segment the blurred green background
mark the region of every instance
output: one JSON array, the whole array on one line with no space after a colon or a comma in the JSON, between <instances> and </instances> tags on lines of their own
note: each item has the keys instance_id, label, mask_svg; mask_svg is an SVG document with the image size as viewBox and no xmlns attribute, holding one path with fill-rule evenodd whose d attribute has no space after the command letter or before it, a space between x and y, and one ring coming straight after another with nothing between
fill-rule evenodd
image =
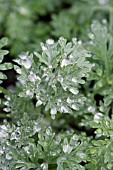
<instances>
[{"instance_id":1,"label":"blurred green background","mask_svg":"<svg viewBox=\"0 0 113 170\"><path fill-rule=\"evenodd\" d=\"M40 42L45 42L46 39L51 38L57 40L61 35L69 40L73 37L76 37L81 40L86 42L87 35L90 31L90 25L92 21L97 19L105 24L110 23L109 29L112 31L113 29L113 0L0 0L0 37L8 37L9 41L9 46L7 47L10 52L11 57L15 58L23 51L29 51L31 52L36 51L40 51Z\"/></svg>"}]
</instances>

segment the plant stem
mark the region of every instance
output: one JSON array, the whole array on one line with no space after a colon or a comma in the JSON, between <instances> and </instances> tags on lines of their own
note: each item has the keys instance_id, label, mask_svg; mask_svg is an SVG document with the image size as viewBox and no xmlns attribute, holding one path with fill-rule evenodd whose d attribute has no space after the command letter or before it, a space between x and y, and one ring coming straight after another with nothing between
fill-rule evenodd
<instances>
[{"instance_id":1,"label":"plant stem","mask_svg":"<svg viewBox=\"0 0 113 170\"><path fill-rule=\"evenodd\" d=\"M0 86L0 92L1 90L3 94L6 95L9 93L6 89Z\"/></svg>"}]
</instances>

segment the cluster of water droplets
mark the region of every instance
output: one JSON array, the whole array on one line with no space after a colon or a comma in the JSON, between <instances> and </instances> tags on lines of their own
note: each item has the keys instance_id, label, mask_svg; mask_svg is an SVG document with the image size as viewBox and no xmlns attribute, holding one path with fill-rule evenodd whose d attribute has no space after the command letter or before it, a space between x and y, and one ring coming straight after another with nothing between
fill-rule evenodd
<instances>
[{"instance_id":1,"label":"cluster of water droplets","mask_svg":"<svg viewBox=\"0 0 113 170\"><path fill-rule=\"evenodd\" d=\"M6 101L4 101L4 104L6 107L2 109L6 112L10 112L11 111L10 107L10 103L11 99L10 96L6 95L5 94Z\"/></svg>"},{"instance_id":2,"label":"cluster of water droplets","mask_svg":"<svg viewBox=\"0 0 113 170\"><path fill-rule=\"evenodd\" d=\"M50 112L52 120L53 119L55 119L55 115L57 114L57 110L54 106L54 108L52 108Z\"/></svg>"},{"instance_id":3,"label":"cluster of water droplets","mask_svg":"<svg viewBox=\"0 0 113 170\"><path fill-rule=\"evenodd\" d=\"M101 112L98 112L96 111L96 107L94 106L89 106L88 108L88 112L93 114L94 116L94 122L99 123L103 116L103 115L104 114L100 113L104 111L103 108L104 110L103 106L100 106L99 109Z\"/></svg>"}]
</instances>

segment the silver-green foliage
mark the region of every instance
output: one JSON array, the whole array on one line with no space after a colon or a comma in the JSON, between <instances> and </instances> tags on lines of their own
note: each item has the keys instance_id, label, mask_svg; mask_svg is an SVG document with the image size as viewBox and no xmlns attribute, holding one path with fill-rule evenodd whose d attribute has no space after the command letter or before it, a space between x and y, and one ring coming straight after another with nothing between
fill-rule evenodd
<instances>
[{"instance_id":1,"label":"silver-green foliage","mask_svg":"<svg viewBox=\"0 0 113 170\"><path fill-rule=\"evenodd\" d=\"M90 36L92 40L88 46L89 51L83 48L81 41L77 41L74 37L71 42L67 42L62 36L56 43L51 39L47 39L46 44L41 43L42 53L34 52L34 54L30 54L27 52L20 54L18 59L13 60L19 65L15 64L14 68L18 74L18 81L15 93L6 95L5 110L11 118L10 122L4 121L2 125L0 125L0 170L48 170L86 170L84 169L93 170L113 170L113 116L112 112L113 108L112 105L113 101L112 94L113 96L112 73L112 46L113 38L105 26L95 22L91 26L92 33ZM100 98L96 101L95 98L98 93ZM99 82L101 82L101 86L99 86ZM57 127L61 125L63 127ZM82 125L84 127L80 129Z\"/></svg>"},{"instance_id":2,"label":"silver-green foliage","mask_svg":"<svg viewBox=\"0 0 113 170\"><path fill-rule=\"evenodd\" d=\"M40 54L34 51L34 55L27 52L20 55L18 59L14 60L22 67L15 66L15 69L19 75L18 78L23 87L23 91L18 95L21 97L29 97L33 98L35 94L36 95L36 99L37 101L36 106L38 106L42 104L45 105L45 109L46 111L50 109L51 109L51 114L53 119L55 118L55 114L58 112L69 113L73 114L73 110L79 110L79 106L80 108L84 103L85 99L84 95L80 92L79 93L80 84L84 84L85 82L83 78L86 78L89 72L90 72L93 65L87 60L87 57L91 57L91 56L88 51L84 49L81 43L81 41L76 42L76 38L73 38L72 42L67 43L65 38L60 37L57 43L54 43L54 41L50 39L46 40L46 44L41 43L42 49L42 53Z\"/></svg>"},{"instance_id":3,"label":"silver-green foliage","mask_svg":"<svg viewBox=\"0 0 113 170\"><path fill-rule=\"evenodd\" d=\"M83 161L85 162L87 156L84 152L84 148L89 144L85 142L86 137L82 136L80 137L73 133L67 133L66 136L62 133L57 135L53 132L51 127L46 127L42 126L43 124L43 120L39 119L35 120L30 120L30 119L26 113L25 113L23 117L20 121L18 121L16 127L13 123L12 125L6 122L0 127L0 168L4 170L15 169L28 170L33 169L38 170L43 169L41 170L48 169L58 169L56 170L70 169L85 170L85 168L79 164ZM81 139L83 139L82 143Z\"/></svg>"},{"instance_id":4,"label":"silver-green foliage","mask_svg":"<svg viewBox=\"0 0 113 170\"><path fill-rule=\"evenodd\" d=\"M3 38L0 40L0 83L2 83L2 80L1 79L6 79L7 78L6 75L1 72L3 70L11 69L12 68L12 64L10 63L5 63L1 64L4 58L4 55L8 54L8 51L7 50L3 50L2 47L5 47L3 46L7 45L7 38Z\"/></svg>"}]
</instances>

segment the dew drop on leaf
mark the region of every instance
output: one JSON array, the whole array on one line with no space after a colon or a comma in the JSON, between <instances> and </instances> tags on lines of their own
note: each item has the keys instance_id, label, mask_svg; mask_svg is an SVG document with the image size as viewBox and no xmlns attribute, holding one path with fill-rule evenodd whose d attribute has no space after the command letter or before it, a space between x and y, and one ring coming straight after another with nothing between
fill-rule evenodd
<instances>
[{"instance_id":1,"label":"dew drop on leaf","mask_svg":"<svg viewBox=\"0 0 113 170\"><path fill-rule=\"evenodd\" d=\"M66 113L70 112L69 111L69 109L67 107L63 106L61 106L61 112Z\"/></svg>"},{"instance_id":2,"label":"dew drop on leaf","mask_svg":"<svg viewBox=\"0 0 113 170\"><path fill-rule=\"evenodd\" d=\"M73 77L72 80L72 82L77 83L78 82L76 77Z\"/></svg>"},{"instance_id":3,"label":"dew drop on leaf","mask_svg":"<svg viewBox=\"0 0 113 170\"><path fill-rule=\"evenodd\" d=\"M6 155L6 159L9 160L13 159L12 158L11 153L7 153Z\"/></svg>"},{"instance_id":4,"label":"dew drop on leaf","mask_svg":"<svg viewBox=\"0 0 113 170\"><path fill-rule=\"evenodd\" d=\"M36 107L40 106L43 102L40 100L38 100L36 104Z\"/></svg>"},{"instance_id":5,"label":"dew drop on leaf","mask_svg":"<svg viewBox=\"0 0 113 170\"><path fill-rule=\"evenodd\" d=\"M57 109L56 108L52 108L51 110L51 114L54 115L57 113Z\"/></svg>"},{"instance_id":6,"label":"dew drop on leaf","mask_svg":"<svg viewBox=\"0 0 113 170\"><path fill-rule=\"evenodd\" d=\"M50 126L46 129L46 133L49 137L50 136L52 135L52 130Z\"/></svg>"},{"instance_id":7,"label":"dew drop on leaf","mask_svg":"<svg viewBox=\"0 0 113 170\"><path fill-rule=\"evenodd\" d=\"M69 91L74 94L77 95L79 91L79 90L74 88L70 88Z\"/></svg>"},{"instance_id":8,"label":"dew drop on leaf","mask_svg":"<svg viewBox=\"0 0 113 170\"><path fill-rule=\"evenodd\" d=\"M33 97L33 92L31 90L27 90L26 93L27 96Z\"/></svg>"},{"instance_id":9,"label":"dew drop on leaf","mask_svg":"<svg viewBox=\"0 0 113 170\"><path fill-rule=\"evenodd\" d=\"M72 109L76 110L80 109L74 104L70 107L72 107Z\"/></svg>"},{"instance_id":10,"label":"dew drop on leaf","mask_svg":"<svg viewBox=\"0 0 113 170\"><path fill-rule=\"evenodd\" d=\"M73 101L74 100L72 100L68 97L67 99L67 103L71 104Z\"/></svg>"},{"instance_id":11,"label":"dew drop on leaf","mask_svg":"<svg viewBox=\"0 0 113 170\"><path fill-rule=\"evenodd\" d=\"M41 166L42 170L48 170L48 164L46 163L42 163Z\"/></svg>"},{"instance_id":12,"label":"dew drop on leaf","mask_svg":"<svg viewBox=\"0 0 113 170\"><path fill-rule=\"evenodd\" d=\"M54 41L53 39L49 39L45 42L49 45L53 45Z\"/></svg>"},{"instance_id":13,"label":"dew drop on leaf","mask_svg":"<svg viewBox=\"0 0 113 170\"><path fill-rule=\"evenodd\" d=\"M32 61L28 58L23 60L22 61L22 65L27 69L29 69L31 67L32 63Z\"/></svg>"},{"instance_id":14,"label":"dew drop on leaf","mask_svg":"<svg viewBox=\"0 0 113 170\"><path fill-rule=\"evenodd\" d=\"M88 112L94 113L95 111L95 107L91 106L88 107Z\"/></svg>"},{"instance_id":15,"label":"dew drop on leaf","mask_svg":"<svg viewBox=\"0 0 113 170\"><path fill-rule=\"evenodd\" d=\"M94 116L94 121L97 123L99 123L103 115L103 114L98 112L98 114L97 112Z\"/></svg>"},{"instance_id":16,"label":"dew drop on leaf","mask_svg":"<svg viewBox=\"0 0 113 170\"><path fill-rule=\"evenodd\" d=\"M64 153L68 153L68 154L72 151L73 147L68 144L67 145L63 145L63 149Z\"/></svg>"}]
</instances>

